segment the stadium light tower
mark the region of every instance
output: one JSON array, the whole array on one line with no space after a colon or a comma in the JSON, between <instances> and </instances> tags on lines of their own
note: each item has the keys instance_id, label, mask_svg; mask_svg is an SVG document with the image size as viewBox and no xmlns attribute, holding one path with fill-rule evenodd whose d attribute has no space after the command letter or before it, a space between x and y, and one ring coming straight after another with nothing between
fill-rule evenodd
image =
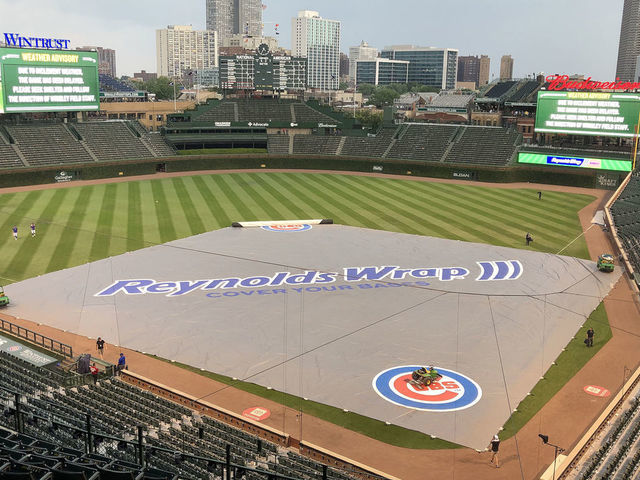
<instances>
[{"instance_id":1,"label":"stadium light tower","mask_svg":"<svg viewBox=\"0 0 640 480\"><path fill-rule=\"evenodd\" d=\"M564 449L557 445L548 442L549 438L547 435L542 434L538 434L539 438L540 437L543 442L543 444L548 445L554 447L554 454L553 473L552 480L556 480L556 466L558 453L560 453L564 452Z\"/></svg>"}]
</instances>

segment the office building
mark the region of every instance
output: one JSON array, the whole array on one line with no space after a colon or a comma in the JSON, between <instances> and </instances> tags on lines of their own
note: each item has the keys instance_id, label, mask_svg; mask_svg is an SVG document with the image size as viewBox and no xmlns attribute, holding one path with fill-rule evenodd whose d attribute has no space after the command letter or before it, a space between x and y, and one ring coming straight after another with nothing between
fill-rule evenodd
<instances>
[{"instance_id":1,"label":"office building","mask_svg":"<svg viewBox=\"0 0 640 480\"><path fill-rule=\"evenodd\" d=\"M218 67L218 50L217 33L213 31L196 31L190 26L169 25L166 29L156 30L157 66L158 75L172 78L181 77L186 72L213 68Z\"/></svg>"},{"instance_id":2,"label":"office building","mask_svg":"<svg viewBox=\"0 0 640 480\"><path fill-rule=\"evenodd\" d=\"M514 61L511 55L505 55L501 57L500 72L500 80L509 80L513 79L513 67Z\"/></svg>"},{"instance_id":3,"label":"office building","mask_svg":"<svg viewBox=\"0 0 640 480\"><path fill-rule=\"evenodd\" d=\"M490 69L490 60L488 56L484 55L480 56L460 56L458 59L458 66L457 81L464 83L474 83L476 87L488 84Z\"/></svg>"},{"instance_id":4,"label":"office building","mask_svg":"<svg viewBox=\"0 0 640 480\"><path fill-rule=\"evenodd\" d=\"M616 75L622 81L626 82L630 81L637 82L639 77L640 69L640 0L624 0L621 25L617 64Z\"/></svg>"},{"instance_id":5,"label":"office building","mask_svg":"<svg viewBox=\"0 0 640 480\"><path fill-rule=\"evenodd\" d=\"M351 47L349 49L349 78L354 81L356 74L355 62L359 60L375 60L378 56L378 50L374 47L370 47L366 41L362 41L359 46Z\"/></svg>"},{"instance_id":6,"label":"office building","mask_svg":"<svg viewBox=\"0 0 640 480\"><path fill-rule=\"evenodd\" d=\"M393 60L382 58L377 58L373 60L360 60L356 61L356 76L355 80L358 85L366 84L379 85L387 85L395 83L399 83L404 84L408 83L409 61Z\"/></svg>"},{"instance_id":7,"label":"office building","mask_svg":"<svg viewBox=\"0 0 640 480\"><path fill-rule=\"evenodd\" d=\"M104 74L116 78L116 54L115 50L107 48L92 46L85 46L80 49L89 50L95 50L98 54L98 70L99 74Z\"/></svg>"},{"instance_id":8,"label":"office building","mask_svg":"<svg viewBox=\"0 0 640 480\"><path fill-rule=\"evenodd\" d=\"M443 89L454 89L456 85L458 49L426 47L408 45L397 45L384 48L381 53L381 57L396 60L400 60L409 61L408 74L408 82L435 87Z\"/></svg>"},{"instance_id":9,"label":"office building","mask_svg":"<svg viewBox=\"0 0 640 480\"><path fill-rule=\"evenodd\" d=\"M307 81L308 87L323 90L336 90L339 86L340 60L340 31L341 25L339 21L320 18L319 12L311 11L300 11L297 17L292 18L292 57L307 57Z\"/></svg>"},{"instance_id":10,"label":"office building","mask_svg":"<svg viewBox=\"0 0 640 480\"><path fill-rule=\"evenodd\" d=\"M218 37L220 41L231 35L237 35L258 36L262 35L262 4L261 0L206 0L206 29L218 32Z\"/></svg>"}]
</instances>

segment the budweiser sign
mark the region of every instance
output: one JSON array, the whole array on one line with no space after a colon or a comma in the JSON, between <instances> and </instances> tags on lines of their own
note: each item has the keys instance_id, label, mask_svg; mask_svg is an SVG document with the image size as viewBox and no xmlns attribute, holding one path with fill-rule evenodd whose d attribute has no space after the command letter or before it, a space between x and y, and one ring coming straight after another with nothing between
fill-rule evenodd
<instances>
[{"instance_id":1,"label":"budweiser sign","mask_svg":"<svg viewBox=\"0 0 640 480\"><path fill-rule=\"evenodd\" d=\"M551 75L546 77L546 81L549 83L548 90L634 90L640 88L640 82L623 82L618 78L613 82L603 82L595 81L590 77L584 80L572 80L566 75Z\"/></svg>"}]
</instances>

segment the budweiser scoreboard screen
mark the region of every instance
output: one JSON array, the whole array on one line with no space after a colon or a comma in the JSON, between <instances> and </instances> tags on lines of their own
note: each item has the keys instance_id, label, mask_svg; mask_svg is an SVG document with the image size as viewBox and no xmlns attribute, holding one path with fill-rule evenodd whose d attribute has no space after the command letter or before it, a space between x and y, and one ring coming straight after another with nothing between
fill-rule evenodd
<instances>
[{"instance_id":1,"label":"budweiser scoreboard screen","mask_svg":"<svg viewBox=\"0 0 640 480\"><path fill-rule=\"evenodd\" d=\"M538 95L535 131L542 133L558 133L578 135L589 135L623 137L633 137L640 112L640 94L592 92L572 92L540 91Z\"/></svg>"},{"instance_id":2,"label":"budweiser scoreboard screen","mask_svg":"<svg viewBox=\"0 0 640 480\"><path fill-rule=\"evenodd\" d=\"M99 110L98 56L96 52L10 48L0 48L0 113L75 111Z\"/></svg>"}]
</instances>

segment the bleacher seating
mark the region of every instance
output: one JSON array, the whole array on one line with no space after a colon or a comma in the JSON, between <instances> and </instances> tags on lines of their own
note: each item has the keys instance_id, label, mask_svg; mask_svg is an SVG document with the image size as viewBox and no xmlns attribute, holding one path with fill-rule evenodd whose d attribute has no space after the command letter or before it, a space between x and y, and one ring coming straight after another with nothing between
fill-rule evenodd
<instances>
[{"instance_id":1,"label":"bleacher seating","mask_svg":"<svg viewBox=\"0 0 640 480\"><path fill-rule=\"evenodd\" d=\"M291 102L272 99L263 99L259 100L235 100L238 107L238 122L264 123L273 122L292 122L291 107Z\"/></svg>"},{"instance_id":2,"label":"bleacher seating","mask_svg":"<svg viewBox=\"0 0 640 480\"><path fill-rule=\"evenodd\" d=\"M507 102L513 102L517 103L520 102L524 102L527 100L532 100L535 104L535 99L528 98L541 86L538 82L534 80L530 81L525 81L521 87L507 98L504 100Z\"/></svg>"},{"instance_id":3,"label":"bleacher seating","mask_svg":"<svg viewBox=\"0 0 640 480\"><path fill-rule=\"evenodd\" d=\"M289 154L289 135L276 134L276 135L270 134L272 135L268 135L268 141L267 145L268 153L273 154Z\"/></svg>"},{"instance_id":4,"label":"bleacher seating","mask_svg":"<svg viewBox=\"0 0 640 480\"><path fill-rule=\"evenodd\" d=\"M380 157L383 155L391 143L395 134L398 129L396 126L392 128L381 128L374 137L346 137L342 151L342 155L347 156Z\"/></svg>"},{"instance_id":5,"label":"bleacher seating","mask_svg":"<svg viewBox=\"0 0 640 480\"><path fill-rule=\"evenodd\" d=\"M429 162L440 162L447 148L460 128L460 126L428 124L406 124L400 133L398 141L392 146L386 158L398 159L417 160L421 160Z\"/></svg>"},{"instance_id":6,"label":"bleacher seating","mask_svg":"<svg viewBox=\"0 0 640 480\"><path fill-rule=\"evenodd\" d=\"M222 479L222 464L226 459L226 446L230 445L230 458L237 479L242 468L246 479L268 479L279 475L294 479L322 479L323 466L315 461L263 439L259 443L257 437L239 429L116 379L102 380L97 384L64 389L47 369L34 367L6 354L0 354L0 401L5 406L0 418L0 464L0 479L4 470L17 472L27 469L38 479L53 471L83 471L89 479L138 478ZM146 470L139 465L135 447L138 425L143 426L143 444ZM15 433L15 396L12 392L19 392L23 433ZM346 472L328 468L328 479L345 480L355 478ZM91 423L93 453L85 453L87 417ZM53 478L76 478L67 476L53 474Z\"/></svg>"},{"instance_id":7,"label":"bleacher seating","mask_svg":"<svg viewBox=\"0 0 640 480\"><path fill-rule=\"evenodd\" d=\"M299 135L294 135L293 152L295 154L324 155L336 155L342 137L336 136Z\"/></svg>"},{"instance_id":8,"label":"bleacher seating","mask_svg":"<svg viewBox=\"0 0 640 480\"><path fill-rule=\"evenodd\" d=\"M154 155L144 144L139 138L134 135L124 122L92 122L90 123L78 124L74 126L85 142L87 146L99 160L115 160L148 158L154 157Z\"/></svg>"},{"instance_id":9,"label":"bleacher seating","mask_svg":"<svg viewBox=\"0 0 640 480\"><path fill-rule=\"evenodd\" d=\"M640 176L634 174L629 182L618 198L611 207L611 212L618 235L622 242L624 250L633 266L635 272L640 272Z\"/></svg>"},{"instance_id":10,"label":"bleacher seating","mask_svg":"<svg viewBox=\"0 0 640 480\"><path fill-rule=\"evenodd\" d=\"M519 136L517 132L509 129L485 127L464 126L461 133L457 138L446 158L444 162L451 163L458 163L477 164L501 166L507 165L512 159L517 147Z\"/></svg>"},{"instance_id":11,"label":"bleacher seating","mask_svg":"<svg viewBox=\"0 0 640 480\"><path fill-rule=\"evenodd\" d=\"M176 151L165 139L160 133L148 132L141 137L143 142L154 152L157 157L174 156L176 155Z\"/></svg>"},{"instance_id":12,"label":"bleacher seating","mask_svg":"<svg viewBox=\"0 0 640 480\"><path fill-rule=\"evenodd\" d=\"M219 104L209 109L205 112L196 117L196 121L207 122L231 122L236 121L235 112L236 104L233 102L220 102Z\"/></svg>"},{"instance_id":13,"label":"bleacher seating","mask_svg":"<svg viewBox=\"0 0 640 480\"><path fill-rule=\"evenodd\" d=\"M504 95L515 85L516 85L517 81L505 81L498 83L492 87L486 92L485 91L484 97L487 98L498 99Z\"/></svg>"},{"instance_id":14,"label":"bleacher seating","mask_svg":"<svg viewBox=\"0 0 640 480\"><path fill-rule=\"evenodd\" d=\"M99 74L100 91L109 92L134 92L137 90L129 85L106 74Z\"/></svg>"},{"instance_id":15,"label":"bleacher seating","mask_svg":"<svg viewBox=\"0 0 640 480\"><path fill-rule=\"evenodd\" d=\"M41 125L21 125L5 127L10 134L15 140L18 147L30 165L35 166L58 164L68 164L93 162L93 159L78 139L73 136L64 124L43 124Z\"/></svg>"},{"instance_id":16,"label":"bleacher seating","mask_svg":"<svg viewBox=\"0 0 640 480\"><path fill-rule=\"evenodd\" d=\"M305 104L297 103L292 105L295 112L296 122L301 123L317 123L336 124L336 120L324 114L313 109Z\"/></svg>"},{"instance_id":17,"label":"bleacher seating","mask_svg":"<svg viewBox=\"0 0 640 480\"><path fill-rule=\"evenodd\" d=\"M457 109L467 108L471 102L476 96L471 94L466 95L450 94L445 94L441 93L441 94L433 98L431 102L426 105L428 107L451 108L459 108Z\"/></svg>"}]
</instances>

